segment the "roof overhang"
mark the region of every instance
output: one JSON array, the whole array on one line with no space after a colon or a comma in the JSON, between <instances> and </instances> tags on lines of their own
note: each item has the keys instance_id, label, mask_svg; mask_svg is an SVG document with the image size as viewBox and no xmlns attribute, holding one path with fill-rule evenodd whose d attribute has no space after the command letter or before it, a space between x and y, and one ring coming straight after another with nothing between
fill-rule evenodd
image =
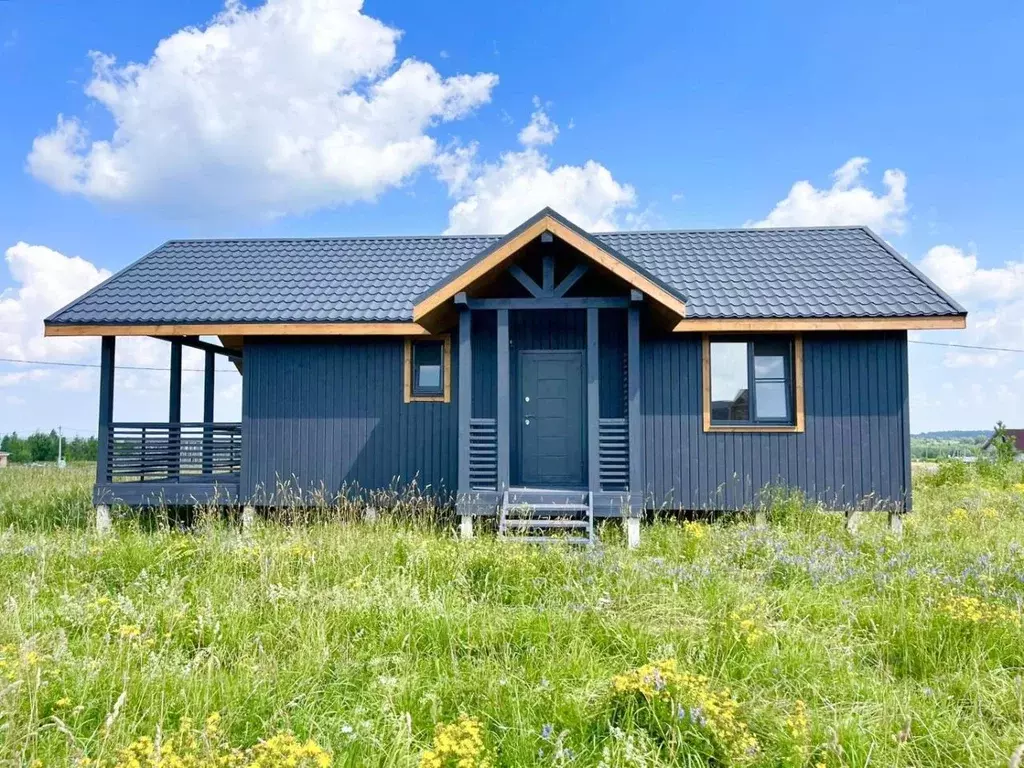
<instances>
[{"instance_id":1,"label":"roof overhang","mask_svg":"<svg viewBox=\"0 0 1024 768\"><path fill-rule=\"evenodd\" d=\"M857 331L962 329L966 327L966 315L938 316L818 318L693 318L680 320L674 327L674 332L776 332L799 331Z\"/></svg>"},{"instance_id":2,"label":"roof overhang","mask_svg":"<svg viewBox=\"0 0 1024 768\"><path fill-rule=\"evenodd\" d=\"M374 323L358 322L341 322L337 323L247 323L98 325L44 324L44 336L262 336L407 336L426 335L430 332L418 323L406 322Z\"/></svg>"},{"instance_id":3,"label":"roof overhang","mask_svg":"<svg viewBox=\"0 0 1024 768\"><path fill-rule=\"evenodd\" d=\"M569 244L589 259L626 282L681 318L686 316L685 301L672 290L634 263L606 246L594 237L575 226L552 210L545 208L472 261L455 271L419 298L413 308L413 320L419 322L478 281L510 260L526 245L546 232Z\"/></svg>"}]
</instances>

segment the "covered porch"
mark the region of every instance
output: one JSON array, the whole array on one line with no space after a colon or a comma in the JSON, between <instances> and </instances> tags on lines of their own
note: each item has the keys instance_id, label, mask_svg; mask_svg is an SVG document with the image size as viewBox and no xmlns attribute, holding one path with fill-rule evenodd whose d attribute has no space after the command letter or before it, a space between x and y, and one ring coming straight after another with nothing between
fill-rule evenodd
<instances>
[{"instance_id":1,"label":"covered porch","mask_svg":"<svg viewBox=\"0 0 1024 768\"><path fill-rule=\"evenodd\" d=\"M466 524L474 516L501 515L503 529L509 507L522 506L553 515L583 507L589 517L637 518L644 510L640 399L641 322L662 323L668 328L685 313L684 303L634 264L550 212L542 212L433 290L414 307L414 318L426 326L458 325L458 468L456 505Z\"/></svg>"},{"instance_id":2,"label":"covered porch","mask_svg":"<svg viewBox=\"0 0 1024 768\"><path fill-rule=\"evenodd\" d=\"M148 506L211 504L229 505L238 503L242 460L242 425L238 422L217 422L214 414L215 364L218 355L231 360L241 373L242 353L240 342L237 349L201 341L198 337L157 337L169 343L169 384L167 421L119 422L113 420L115 385L116 336L102 336L97 470L93 504L104 509L113 504ZM204 352L202 421L182 422L182 352L185 345Z\"/></svg>"}]
</instances>

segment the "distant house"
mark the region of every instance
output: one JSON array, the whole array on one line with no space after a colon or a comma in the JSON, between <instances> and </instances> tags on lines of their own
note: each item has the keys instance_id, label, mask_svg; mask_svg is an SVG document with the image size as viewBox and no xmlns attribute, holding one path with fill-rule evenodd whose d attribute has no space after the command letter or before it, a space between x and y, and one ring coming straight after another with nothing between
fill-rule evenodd
<instances>
[{"instance_id":1,"label":"distant house","mask_svg":"<svg viewBox=\"0 0 1024 768\"><path fill-rule=\"evenodd\" d=\"M9 453L0 451L0 469L7 467L9 457Z\"/></svg>"},{"instance_id":2,"label":"distant house","mask_svg":"<svg viewBox=\"0 0 1024 768\"><path fill-rule=\"evenodd\" d=\"M102 336L98 474L94 497L96 505L207 502L271 505L281 480L298 489L382 488L412 477L443 500L453 499L468 529L474 516L500 515L503 531L510 510L525 506L534 516L581 511L591 529L593 516L635 518L655 508L738 510L756 503L764 486L787 485L835 507L885 506L899 513L910 506L907 330L964 328L966 312L872 232L862 227L589 233L547 208L503 236L356 237L297 240L180 240L166 243L45 320L46 335ZM115 338L150 335L170 343L171 390L166 422L113 422ZM215 422L213 411L214 355L228 355L243 373L242 423ZM181 345L206 351L206 394L203 422L181 423Z\"/></svg>"},{"instance_id":3,"label":"distant house","mask_svg":"<svg viewBox=\"0 0 1024 768\"><path fill-rule=\"evenodd\" d=\"M1019 454L1024 453L1024 429L1006 429L1002 432L1007 440L1012 440L1017 453ZM995 443L1000 436L998 432L994 432L981 447L982 451L990 449Z\"/></svg>"}]
</instances>

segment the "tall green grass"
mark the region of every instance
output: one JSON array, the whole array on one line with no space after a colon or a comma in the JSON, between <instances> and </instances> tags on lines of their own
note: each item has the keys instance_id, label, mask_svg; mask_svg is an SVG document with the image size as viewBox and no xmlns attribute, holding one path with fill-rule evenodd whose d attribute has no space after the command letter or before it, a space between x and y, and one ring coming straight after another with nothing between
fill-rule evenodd
<instances>
[{"instance_id":1,"label":"tall green grass","mask_svg":"<svg viewBox=\"0 0 1024 768\"><path fill-rule=\"evenodd\" d=\"M0 765L73 765L86 759L113 762L139 737L168 738L186 717L201 725L216 711L225 742L244 748L282 731L316 742L341 766L411 766L447 758L439 742L472 745L477 722L480 746L468 764L618 766L706 765L827 766L1005 766L1024 737L1024 489L1013 476L945 475L919 480L903 540L889 537L883 514L867 513L853 536L846 532L842 517L786 497L766 528L727 518L713 524L664 518L643 527L640 549L626 550L618 524L607 524L595 549L534 548L498 542L488 532L467 543L423 504L368 525L351 509L290 524L263 521L248 535L215 515L201 515L191 530L120 514L111 537L90 531L89 472L15 468L0 472ZM728 709L740 727L712 732L715 707Z\"/></svg>"}]
</instances>

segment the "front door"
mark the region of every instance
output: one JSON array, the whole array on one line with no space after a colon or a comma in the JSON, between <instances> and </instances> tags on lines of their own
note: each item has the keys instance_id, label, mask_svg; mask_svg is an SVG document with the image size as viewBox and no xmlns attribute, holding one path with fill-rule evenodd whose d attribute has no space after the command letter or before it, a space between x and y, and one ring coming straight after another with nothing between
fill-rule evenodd
<instances>
[{"instance_id":1,"label":"front door","mask_svg":"<svg viewBox=\"0 0 1024 768\"><path fill-rule=\"evenodd\" d=\"M525 486L564 488L584 487L585 480L583 352L578 350L564 351L521 351L520 356L519 414L521 481Z\"/></svg>"}]
</instances>

